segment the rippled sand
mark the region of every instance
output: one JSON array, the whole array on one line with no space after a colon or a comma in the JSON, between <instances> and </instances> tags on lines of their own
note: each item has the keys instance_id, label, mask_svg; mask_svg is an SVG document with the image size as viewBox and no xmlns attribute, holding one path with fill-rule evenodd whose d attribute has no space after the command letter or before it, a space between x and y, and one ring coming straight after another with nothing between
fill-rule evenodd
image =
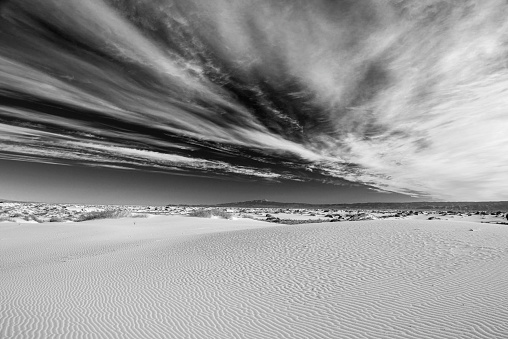
<instances>
[{"instance_id":1,"label":"rippled sand","mask_svg":"<svg viewBox=\"0 0 508 339\"><path fill-rule=\"evenodd\" d=\"M445 221L406 220L353 222L288 226L241 220L211 220L180 217L154 217L146 219L105 220L73 224L0 224L0 338L337 338L508 338L508 226Z\"/></svg>"}]
</instances>

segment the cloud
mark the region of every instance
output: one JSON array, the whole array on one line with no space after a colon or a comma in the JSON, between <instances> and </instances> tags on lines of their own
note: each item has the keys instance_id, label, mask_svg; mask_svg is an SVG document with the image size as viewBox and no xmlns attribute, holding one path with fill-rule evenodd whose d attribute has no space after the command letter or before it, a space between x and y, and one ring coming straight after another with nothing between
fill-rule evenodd
<instances>
[{"instance_id":1,"label":"cloud","mask_svg":"<svg viewBox=\"0 0 508 339\"><path fill-rule=\"evenodd\" d=\"M209 160L147 150L125 147L121 145L97 140L82 141L80 137L60 135L53 133L44 132L26 127L19 127L0 124L0 143L2 147L3 159L59 164L66 164L61 161L72 161L90 166L123 169L145 168L145 170L151 170L171 172L188 170L192 171L189 175L197 173L205 174L212 172L218 175L240 175L246 177L254 177L268 179L290 179L291 175L274 173L263 169L253 168L246 166L234 165L223 161Z\"/></svg>"},{"instance_id":2,"label":"cloud","mask_svg":"<svg viewBox=\"0 0 508 339\"><path fill-rule=\"evenodd\" d=\"M507 4L500 0L447 1L443 0L338 1L166 0L140 1L125 0L93 1L19 0L0 3L0 77L2 152L5 157L32 157L33 161L66 161L101 166L151 169L188 174L245 176L269 180L285 179L348 182L366 185L374 189L448 200L508 200L508 158L503 156L508 149L506 102L508 41Z\"/></svg>"}]
</instances>

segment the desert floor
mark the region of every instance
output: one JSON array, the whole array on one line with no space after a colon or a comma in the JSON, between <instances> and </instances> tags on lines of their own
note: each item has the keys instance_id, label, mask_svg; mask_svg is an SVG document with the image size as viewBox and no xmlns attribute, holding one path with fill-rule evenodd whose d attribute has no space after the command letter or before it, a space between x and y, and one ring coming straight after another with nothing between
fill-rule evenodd
<instances>
[{"instance_id":1,"label":"desert floor","mask_svg":"<svg viewBox=\"0 0 508 339\"><path fill-rule=\"evenodd\" d=\"M90 221L79 223L0 223L0 338L325 338L508 338L508 226L458 221L428 220L387 220L310 224L288 226L251 220L219 220L172 216L156 216L147 218Z\"/></svg>"}]
</instances>

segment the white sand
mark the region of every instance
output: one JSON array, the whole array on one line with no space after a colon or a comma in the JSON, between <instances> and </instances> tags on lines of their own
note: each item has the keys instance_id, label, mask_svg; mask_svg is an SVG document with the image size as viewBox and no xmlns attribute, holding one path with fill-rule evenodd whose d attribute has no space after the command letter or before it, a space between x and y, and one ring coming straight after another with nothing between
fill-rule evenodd
<instances>
[{"instance_id":1,"label":"white sand","mask_svg":"<svg viewBox=\"0 0 508 339\"><path fill-rule=\"evenodd\" d=\"M170 217L154 217L146 219L106 220L72 224L0 224L0 338L356 338L508 338L508 226L461 222L408 220L355 222L288 226L241 220L233 221Z\"/></svg>"}]
</instances>

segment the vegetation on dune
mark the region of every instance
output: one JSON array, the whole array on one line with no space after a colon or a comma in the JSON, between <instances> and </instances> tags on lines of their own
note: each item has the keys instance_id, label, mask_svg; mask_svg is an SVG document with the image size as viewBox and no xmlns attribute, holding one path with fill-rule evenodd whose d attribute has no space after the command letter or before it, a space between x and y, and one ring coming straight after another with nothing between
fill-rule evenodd
<instances>
[{"instance_id":1,"label":"vegetation on dune","mask_svg":"<svg viewBox=\"0 0 508 339\"><path fill-rule=\"evenodd\" d=\"M43 223L43 219L40 218L32 214L30 214L25 216L24 215L23 219L28 222L30 221L34 221L38 223Z\"/></svg>"},{"instance_id":2,"label":"vegetation on dune","mask_svg":"<svg viewBox=\"0 0 508 339\"><path fill-rule=\"evenodd\" d=\"M85 213L80 216L77 221L81 222L82 221L94 220L99 219L115 219L129 217L146 217L146 215L141 215L133 214L127 210L115 209L117 210L112 210L94 211Z\"/></svg>"},{"instance_id":3,"label":"vegetation on dune","mask_svg":"<svg viewBox=\"0 0 508 339\"><path fill-rule=\"evenodd\" d=\"M226 219L232 219L232 214L220 209L198 209L189 213L188 215L192 217L209 218L216 217Z\"/></svg>"}]
</instances>

